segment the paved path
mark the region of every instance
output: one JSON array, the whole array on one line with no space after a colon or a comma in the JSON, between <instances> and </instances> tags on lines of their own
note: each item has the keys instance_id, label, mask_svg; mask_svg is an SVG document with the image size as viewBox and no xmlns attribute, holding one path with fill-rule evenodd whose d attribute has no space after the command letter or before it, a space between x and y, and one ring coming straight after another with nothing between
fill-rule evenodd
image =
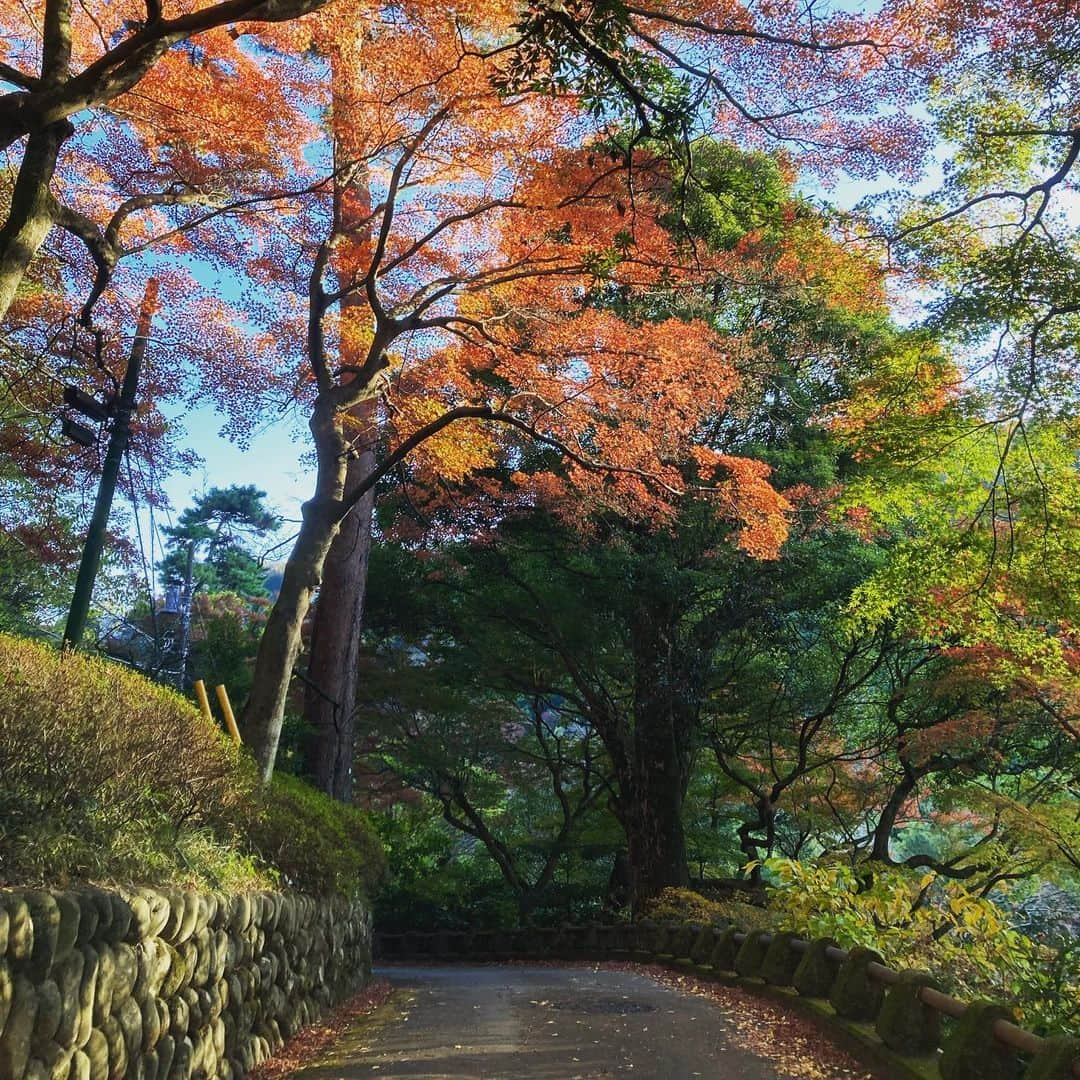
<instances>
[{"instance_id":1,"label":"paved path","mask_svg":"<svg viewBox=\"0 0 1080 1080\"><path fill-rule=\"evenodd\" d=\"M452 967L392 966L383 971L397 991L391 1003L340 1039L321 1063L291 1075L302 1080L352 1080L359 1077L468 1078L531 1078L547 1080L623 1076L643 1080L681 1080L694 1077L730 1080L774 1080L781 1075L767 1061L737 1047L737 1033L719 1008L708 1001L669 990L636 973L608 970L487 965Z\"/></svg>"}]
</instances>

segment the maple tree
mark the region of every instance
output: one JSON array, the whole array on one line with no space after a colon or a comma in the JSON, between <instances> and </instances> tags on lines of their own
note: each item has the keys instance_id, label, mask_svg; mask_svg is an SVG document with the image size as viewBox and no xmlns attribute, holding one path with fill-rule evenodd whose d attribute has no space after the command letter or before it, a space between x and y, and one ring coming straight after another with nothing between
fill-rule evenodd
<instances>
[{"instance_id":1,"label":"maple tree","mask_svg":"<svg viewBox=\"0 0 1080 1080\"><path fill-rule=\"evenodd\" d=\"M376 66L392 78L418 55L416 29L447 15L424 3L396 10L344 0L235 0L199 5L180 2L71 4L69 0L42 0L34 5L7 3L0 11L6 35L1 77L13 89L0 98L0 136L6 148L25 140L12 162L12 199L0 237L0 313L6 312L31 261L54 225L70 230L88 246L102 288L117 259L130 250L119 237L126 220L152 209L174 214L193 207L221 209L223 191L236 191L238 176L247 181L241 200L248 209L276 187L252 181L282 178L283 163L302 176L301 145L312 121L295 94L314 95L324 66L313 61L311 27L322 23L322 54L353 51L349 37L376 35L399 60ZM746 128L752 137L800 144L822 163L864 147L864 158L896 159L910 151L904 119L875 117L881 98L906 99L920 79L917 23L901 5L865 18L847 15L824 19L787 4L759 14L742 7L666 10L663 4L630 8L604 3L559 5L461 7L453 15L464 39L483 40L499 61L499 85L579 92L593 111L624 114L623 95L640 129L652 112L685 125L702 102L689 95L684 80L701 84L701 97L721 102L715 119L725 137ZM72 187L72 170L85 158L97 159L91 190L111 186L119 198L103 222ZM669 92L654 102L649 95L668 70ZM649 55L621 46L626 35ZM177 109L176 103L194 100L201 108ZM144 167L133 169L132 152L142 156ZM700 58L688 64L681 51Z\"/></svg>"},{"instance_id":2,"label":"maple tree","mask_svg":"<svg viewBox=\"0 0 1080 1080\"><path fill-rule=\"evenodd\" d=\"M335 798L347 802L351 800L355 709L359 663L359 647L371 542L372 510L375 492L370 490L341 524L327 551L310 636L305 684L304 721L316 733L309 757L315 784ZM332 92L331 134L336 162L352 162L357 174L350 180L335 176L335 198L340 207L341 243L333 261L338 284L347 285L355 276L362 275L373 249L372 214L367 138L370 123L377 120L364 106L371 74L365 69L357 27L348 38L336 37L323 47L330 54ZM346 490L357 486L374 468L378 403L372 398L356 404L344 421L352 441L343 485ZM365 294L355 290L341 299L340 368L358 370L364 359L364 349L374 329Z\"/></svg>"},{"instance_id":3,"label":"maple tree","mask_svg":"<svg viewBox=\"0 0 1080 1080\"><path fill-rule=\"evenodd\" d=\"M1064 371L1069 359L1068 239L1047 200L1070 183L1076 141L1068 118L1072 88L1053 2L1016 15L946 3L888 3L871 13L823 17L798 5L574 3L436 10L424 3L387 11L356 3L70 4L3 5L8 93L0 106L12 150L10 216L0 235L11 370L34 385L34 411L45 414L59 369L80 369L104 391L123 365L123 336L148 267L161 265L166 321L155 336L174 351L171 365L156 368L136 434L133 489L154 500L153 474L191 461L172 446L158 403L208 393L241 438L272 403L289 402L315 418L320 483L260 658L249 717L267 771L309 603L331 551L363 552L375 485L399 475L436 493L423 508L448 533L471 531L504 506L538 501L572 517L581 500L659 522L688 485L702 484L739 525L739 544L760 556L776 553L787 511L753 454L707 451L699 430L728 431L725 408L775 373L759 360L799 313L798 305L753 304L735 286L748 277L808 282L815 259L830 259L834 295L869 324L881 286L790 202L777 226L759 195L774 158L742 159L697 136L703 129L745 146L787 149L785 168L870 174L884 167L915 169L930 131L911 105L935 79L935 114L952 134L973 131L943 199L908 211L900 239L948 285L980 266L982 287L950 301L945 313L981 330L1003 318L1055 349ZM960 421L949 386L962 372L930 338L909 337L901 348L869 355L878 382L845 405L837 423L895 448L918 416L948 435ZM349 597L352 608L336 634L321 630L333 605L317 614L308 713L317 716L330 673L353 677L363 560L331 557L326 597ZM1020 241L1000 250L985 242L997 220L957 234L987 206L1027 200L1034 213L1012 223ZM5 430L26 468L71 476L72 453L51 453L14 424ZM858 595L863 613L898 602L902 557ZM341 788L350 743L346 733L321 769ZM1025 271L1006 312L994 306L1004 271ZM1053 162L1044 176L1012 196L1002 180ZM1025 408L1008 439L1029 438L1027 382L1012 380ZM900 417L895 391L901 369L918 376L905 392L913 417ZM1064 521L1073 499L1066 488L1042 502ZM1030 64L999 47L1005 35L1030 44ZM849 497L851 513L876 515L865 488ZM348 715L352 688L342 683L328 696ZM996 89L981 102L969 91L977 77ZM205 282L210 260L231 284ZM307 311L289 291L306 278ZM1018 151L986 158L997 139ZM983 138L1002 110L1009 127ZM1035 522L1036 483L1023 521ZM900 485L887 498L923 498ZM316 114L330 109L329 139ZM139 488L139 459L153 463ZM542 447L569 455L566 468Z\"/></svg>"},{"instance_id":4,"label":"maple tree","mask_svg":"<svg viewBox=\"0 0 1080 1080\"><path fill-rule=\"evenodd\" d=\"M103 447L72 447L56 428L61 386L71 382L106 404L115 396L126 362L135 314L149 272L161 281L161 314L155 324L121 485L140 507L164 511L161 481L170 471L190 469L198 456L180 443L183 431L165 418L168 406L210 393L218 397L237 392L251 358L234 314L190 264L194 229L225 212L233 195L241 199L249 216L290 179L299 152L289 139L305 130L300 112L285 105L290 89L251 56L240 32L203 35L200 47L170 48L193 32L218 28L243 13L287 17L286 5L218 5L216 9L152 11L141 5L4 5L6 81L22 89L3 98L8 107L28 110L29 142L12 144L3 180L11 197L7 230L3 378L16 392L29 423L4 422L0 438L18 469L38 485L37 498L12 513L26 524L85 514L81 493L90 490ZM61 112L76 102L80 131L67 137L55 162L43 164L35 147L45 136L37 115L46 98ZM46 62L56 67L48 90L42 77L18 75ZM117 528L109 548L129 557L135 548ZM213 105L178 112L176 103L196 96ZM215 259L212 236L199 250L202 261ZM39 190L30 206L17 192L22 185ZM34 28L47 23L53 29L47 44ZM236 372L236 379L222 378L223 365ZM138 80L138 91L127 92L131 77ZM31 259L42 236L45 249ZM81 77L67 69L86 65Z\"/></svg>"},{"instance_id":5,"label":"maple tree","mask_svg":"<svg viewBox=\"0 0 1080 1080\"><path fill-rule=\"evenodd\" d=\"M530 463L508 463L485 482L488 504L502 507L501 526L468 548L451 547L435 565L433 590L449 586L449 599L415 629L419 651L434 625L468 655L453 670L473 672L477 687L560 701L566 714L596 733L604 745L615 780L611 803L626 836L637 899L689 880L682 814L704 719L717 709L711 698L726 681L745 677L739 644L733 644L729 675L722 646L758 618L771 622L807 566L787 553L775 573L745 555L772 554L703 489L672 500L659 520L651 520L613 487L569 489L547 459L536 454ZM793 435L807 419L807 399L827 397L852 350L864 347L879 331L872 268L850 264L835 248L830 273L819 273L822 249L829 246L818 219L800 210L767 161L727 154L717 148L715 173L689 197L690 208L678 227L703 231L729 260L713 268L714 287L699 294L668 287L639 292L602 282L592 303L640 332L652 319L665 326L673 314L708 316L738 348L743 384L732 392L728 409L714 399L697 425L693 457L757 464L773 450L791 487L784 504L797 520L804 504L809 522L820 516L829 496L809 497L835 466L809 435L804 453L792 452ZM506 492L520 489L524 468L543 480L544 505L555 519L507 514ZM866 680L862 652L872 659L876 638L867 646L856 638L857 664L843 666L825 719ZM760 213L742 202L743 222L733 223L725 201L740 166L763 183L751 185ZM440 518L441 499L424 500L421 486L408 500L426 522L422 537L439 538L432 521L460 522L460 502ZM808 767L804 747L796 776L843 758L817 755ZM805 391L779 402L770 389L786 382ZM768 306L776 327L764 328L757 302ZM852 305L845 285L857 282L860 300ZM582 536L557 524L560 514L572 521ZM729 551L734 534L744 554ZM765 531L770 544L786 534ZM512 658L529 655L524 669ZM821 722L806 734L814 740Z\"/></svg>"},{"instance_id":6,"label":"maple tree","mask_svg":"<svg viewBox=\"0 0 1080 1080\"><path fill-rule=\"evenodd\" d=\"M710 125L730 135L796 145L819 166L853 161L855 137L866 149L863 162L898 160L910 151L903 119L877 117L876 103L884 93L909 93L920 77L899 59L916 59L917 25L898 8L867 18L844 16L815 22L793 5L754 15L737 5L725 11L589 5L454 11L453 19L425 7L388 13L355 4L232 3L188 9L182 5L82 7L47 2L40 11L13 5L7 12L12 42L5 75L19 89L5 98L11 131L30 134L7 232L13 282L53 221L85 247L94 280L89 300L114 287L116 264L161 242L183 252L185 230L198 229L201 249L236 265L229 243L263 236L256 209L304 191L318 183L302 145L313 127L307 103L326 99L326 84L346 85L358 64L384 87L397 86L403 70L423 71L436 95L451 90L438 64L458 78L446 42L463 47L473 78L486 88L490 75L501 88L575 89L569 71L583 72L580 100L600 121L629 119L631 148L649 129L649 115L684 119L704 103L686 90L696 79L711 102L722 101ZM266 355L237 333L238 315L208 296L199 309L200 324L215 331L192 365L209 374L223 353L241 352L230 379L208 378L206 385L251 407ZM356 152L384 135L374 103L348 117ZM69 137L62 118L91 106L113 138ZM799 97L802 103L782 115L757 105ZM195 96L208 105L179 115L173 102ZM497 43L485 66L472 38ZM68 189L54 200L43 181L53 175ZM181 271L173 291L177 298L192 282ZM680 50L705 57L702 68L686 63ZM545 109L534 106L518 131L526 130ZM822 91L841 81L846 93L831 98ZM223 222L231 214L244 215L242 230ZM399 111L416 87L400 86ZM44 28L39 47L33 34L35 16ZM326 186L350 187L337 172ZM251 271L277 239L269 236ZM422 49L415 28L428 35L430 47ZM268 314L251 303L244 316ZM628 113L612 91L630 100ZM66 156L52 164L61 143ZM623 37L644 49L624 48ZM205 342L206 335L177 335Z\"/></svg>"},{"instance_id":7,"label":"maple tree","mask_svg":"<svg viewBox=\"0 0 1080 1080\"><path fill-rule=\"evenodd\" d=\"M24 139L11 189L11 200L0 236L0 314L6 313L33 258L55 223L69 223L74 207L56 202L50 189L65 151L77 133L72 116L84 123L87 113L114 111L135 129L168 119L154 141L160 146L165 130L181 143L180 155L194 151L197 145L172 107L152 91L142 96L143 84L155 75L167 82L169 69L186 63L174 46L216 31L218 49L228 38L226 28L238 22L271 23L295 18L321 6L322 0L233 0L196 7L150 2L74 6L69 0L46 0L36 5L6 4L0 13L6 31L1 79L14 89L0 97L0 145L8 147ZM155 198L158 205L178 204L194 192L181 177L180 186ZM231 70L253 77L241 47L231 48ZM137 86L146 111L141 110L130 95ZM111 147L122 152L126 138ZM220 87L227 80L209 75ZM100 256L109 258L107 247Z\"/></svg>"},{"instance_id":8,"label":"maple tree","mask_svg":"<svg viewBox=\"0 0 1080 1080\"><path fill-rule=\"evenodd\" d=\"M447 24L445 38L433 39L431 62L436 72L407 90L394 83L391 102L366 102L385 130L383 144L352 165L367 186L380 176L385 187L369 194L372 220L358 225L372 240L355 244L345 260L361 260L341 285L340 241L359 227L342 218L342 198L331 207L330 235L320 246L310 284L306 361L315 375L312 428L320 463L319 492L310 504L264 639L247 713L264 770L270 769L303 617L339 524L377 482L410 455L414 472L452 483L521 446L521 440L500 443L467 420L491 420L569 454L573 466L565 475L530 478L552 500L580 490L662 511L663 499L686 484L681 468L694 457L708 484L719 471L716 494L744 524L740 542L770 555L782 533L782 505L755 464L688 445L697 418L721 403L736 382L720 336L681 323L676 350L671 322L649 321L632 327L615 313L582 302L603 278L615 287L644 291L662 281L691 289L744 255L732 252L680 262L678 247L661 219L670 212L671 173L655 152L636 152L629 176L618 148L564 149L558 141L574 113L567 105L527 95L509 103L489 86L486 59L463 52L455 26ZM346 488L351 435L345 418L356 406L381 394L388 402L383 430L389 453L361 481ZM360 326L364 346L348 364L340 358ZM340 322L331 310L359 292L365 303L342 310ZM524 117L530 122L528 143L521 138ZM393 62L381 41L378 55Z\"/></svg>"},{"instance_id":9,"label":"maple tree","mask_svg":"<svg viewBox=\"0 0 1080 1080\"><path fill-rule=\"evenodd\" d=\"M639 0L373 5L357 0L0 1L4 220L0 227L0 452L0 621L39 626L57 604L98 450L61 446L49 421L64 380L105 398L116 389L146 277L160 278L163 297L123 484L139 504L161 510L160 477L196 462L168 413L197 401L218 408L238 441L280 410L309 424L316 485L252 667L262 608L219 595L198 599L199 647L234 687L254 678L244 726L265 778L271 773L313 597L303 708L318 742L305 764L336 797L350 794L357 684L370 751L489 854L492 867L445 870L456 848L442 833L417 876L511 897L519 918L547 917L574 889L598 891L597 858L628 849L637 896L782 852L797 862L752 866L753 876L785 875L790 912L945 963L974 991L1011 979L1010 992L1058 999L1041 971L1067 962L1017 938L1004 913L1044 879L1074 890L1080 847L1075 811L1080 657L1077 641L1076 302L1077 12L1068 0L1005 6L954 0L895 0L827 14L814 4ZM846 217L820 213L791 186L881 180L883 170L906 185ZM376 574L367 651L361 637L372 530L401 558ZM927 163L942 167L931 194L910 192ZM890 324L887 297L907 303L908 331ZM879 243L891 278L873 264Z\"/></svg>"}]
</instances>

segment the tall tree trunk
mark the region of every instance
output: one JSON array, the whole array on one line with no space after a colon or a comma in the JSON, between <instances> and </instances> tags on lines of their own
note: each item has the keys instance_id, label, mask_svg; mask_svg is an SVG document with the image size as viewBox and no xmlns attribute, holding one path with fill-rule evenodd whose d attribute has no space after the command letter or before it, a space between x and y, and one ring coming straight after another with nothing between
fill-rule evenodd
<instances>
[{"instance_id":1,"label":"tall tree trunk","mask_svg":"<svg viewBox=\"0 0 1080 1080\"><path fill-rule=\"evenodd\" d=\"M314 613L304 711L305 720L315 735L308 764L319 788L337 800L351 802L353 786L354 727L360 642L371 540L373 491L366 494L341 527L331 544ZM357 76L341 59L342 42L334 42L331 54L332 124L336 160L335 191L341 237L334 264L341 285L365 270L371 254L371 197L366 167L346 168L364 159L362 125L350 124L351 93ZM354 290L341 300L340 367L360 368L367 352L373 321L364 294ZM373 399L356 405L346 422L353 434L353 452L347 467L346 491L354 489L375 469L374 442L377 406Z\"/></svg>"},{"instance_id":2,"label":"tall tree trunk","mask_svg":"<svg viewBox=\"0 0 1080 1080\"><path fill-rule=\"evenodd\" d=\"M325 564L313 621L304 711L305 720L315 733L309 765L318 787L336 800L352 802L356 700L361 632L371 540L373 492L369 492L345 520L332 541ZM354 489L376 466L370 438L364 437L364 447L349 460L345 490ZM372 402L361 407L370 415L373 411Z\"/></svg>"},{"instance_id":3,"label":"tall tree trunk","mask_svg":"<svg viewBox=\"0 0 1080 1080\"><path fill-rule=\"evenodd\" d=\"M276 759L292 675L302 645L302 629L314 592L319 586L329 549L337 532L346 471L347 453L339 419L333 406L317 401L310 425L319 457L315 496L303 506L303 519L297 540L287 562L279 592L262 635L253 670L253 686L244 711L244 736L253 748L263 782L269 782Z\"/></svg>"},{"instance_id":4,"label":"tall tree trunk","mask_svg":"<svg viewBox=\"0 0 1080 1080\"><path fill-rule=\"evenodd\" d=\"M677 644L679 611L677 598L663 598L653 594L636 607L630 634L634 661L634 683L632 757L626 817L635 909L667 887L686 887L690 880L682 818L682 810L689 779L690 744L695 719L686 699L685 664Z\"/></svg>"},{"instance_id":5,"label":"tall tree trunk","mask_svg":"<svg viewBox=\"0 0 1080 1080\"><path fill-rule=\"evenodd\" d=\"M682 817L688 774L684 755L674 734L670 713L666 717L658 711L649 715L637 715L636 720L634 774L627 824L627 833L635 909L667 887L687 887L690 879Z\"/></svg>"}]
</instances>

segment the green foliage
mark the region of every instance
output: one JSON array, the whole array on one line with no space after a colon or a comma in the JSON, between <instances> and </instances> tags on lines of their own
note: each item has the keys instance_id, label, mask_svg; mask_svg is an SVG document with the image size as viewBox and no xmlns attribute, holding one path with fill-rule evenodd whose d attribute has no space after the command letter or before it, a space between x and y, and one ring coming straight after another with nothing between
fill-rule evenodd
<instances>
[{"instance_id":1,"label":"green foliage","mask_svg":"<svg viewBox=\"0 0 1080 1080\"><path fill-rule=\"evenodd\" d=\"M622 0L570 0L566 3L528 5L516 28L518 42L504 64L496 84L508 94L528 90L555 94L574 93L593 117L621 121L658 136L679 134L690 124L693 105L690 84L655 57L632 45L628 33L627 13Z\"/></svg>"},{"instance_id":2,"label":"green foliage","mask_svg":"<svg viewBox=\"0 0 1080 1080\"><path fill-rule=\"evenodd\" d=\"M261 538L278 527L281 520L264 506L265 493L250 485L234 485L228 488L213 488L195 499L194 504L183 511L176 525L166 531L173 548L160 567L162 582L167 585L181 585L184 580L188 547L193 544L200 557L194 567L193 577L198 586L208 593L229 592L242 596L266 596L265 569L246 547L252 540Z\"/></svg>"},{"instance_id":3,"label":"green foliage","mask_svg":"<svg viewBox=\"0 0 1080 1080\"><path fill-rule=\"evenodd\" d=\"M180 696L114 664L76 654L63 655L45 646L2 635L0 642L0 799L0 870L6 880L63 883L68 879L142 878L142 874L184 873L177 843L195 831L207 862L190 870L198 880L216 875L217 853L223 854L222 874L238 869L226 839L230 821L251 794L251 784L235 748ZM260 877L254 865L239 868L252 884Z\"/></svg>"},{"instance_id":4,"label":"green foliage","mask_svg":"<svg viewBox=\"0 0 1080 1080\"><path fill-rule=\"evenodd\" d=\"M678 162L672 185L673 210L665 223L676 237L701 238L716 251L731 251L746 234L756 230L779 231L782 224L780 209L790 197L790 186L775 157L759 152L745 153L728 144L704 139L693 143L690 167Z\"/></svg>"},{"instance_id":5,"label":"green foliage","mask_svg":"<svg viewBox=\"0 0 1080 1080\"><path fill-rule=\"evenodd\" d=\"M117 664L75 653L62 654L41 644L0 633L0 883L63 886L73 882L192 885L229 890L270 887L281 881L312 892L353 892L373 885L383 864L377 841L360 812L336 804L295 780L281 779L266 793L258 788L254 766L244 754L183 697Z\"/></svg>"},{"instance_id":6,"label":"green foliage","mask_svg":"<svg viewBox=\"0 0 1080 1080\"><path fill-rule=\"evenodd\" d=\"M40 557L15 533L0 529L0 631L22 634L32 634L40 632L43 622L49 621L49 614L58 610L65 597L65 591L57 573L44 564Z\"/></svg>"},{"instance_id":7,"label":"green foliage","mask_svg":"<svg viewBox=\"0 0 1080 1080\"><path fill-rule=\"evenodd\" d=\"M921 199L900 195L894 208L892 255L913 268L922 290L932 289L931 324L963 344L980 385L992 387L994 402L986 412L997 419L1003 440L1013 424L1076 416L1076 343L1080 323L1075 286L1080 251L1069 192L1075 182L1074 101L1070 80L1075 69L1076 27L1030 16L1028 9L1000 9L1007 22L1000 32L1010 47L975 48L949 78L935 80L928 104L940 137L953 147L939 190ZM1016 441L1003 456L1022 458L1022 441Z\"/></svg>"},{"instance_id":8,"label":"green foliage","mask_svg":"<svg viewBox=\"0 0 1080 1080\"><path fill-rule=\"evenodd\" d=\"M193 607L189 661L189 671L192 678L201 678L209 685L225 684L234 703L244 702L250 690L253 661L257 651L268 608L268 602L250 597L242 597L230 592L196 595Z\"/></svg>"},{"instance_id":9,"label":"green foliage","mask_svg":"<svg viewBox=\"0 0 1080 1080\"><path fill-rule=\"evenodd\" d=\"M806 863L774 858L766 864L780 886L769 892L769 909L783 925L801 927L813 937L833 937L843 948L872 947L893 967L926 969L956 996L966 999L982 996L1015 1003L1026 1026L1041 1032L1068 1031L1080 1013L1080 966L1075 950L1055 950L1015 930L1002 910L990 900L967 888L964 882L934 875L866 865L858 870L836 863Z\"/></svg>"},{"instance_id":10,"label":"green foliage","mask_svg":"<svg viewBox=\"0 0 1080 1080\"><path fill-rule=\"evenodd\" d=\"M387 855L389 868L386 882L375 896L375 916L379 926L388 930L449 927L509 927L517 923L518 905L491 858L478 845L469 842L443 820L433 800L422 799L394 805L372 819Z\"/></svg>"},{"instance_id":11,"label":"green foliage","mask_svg":"<svg viewBox=\"0 0 1080 1080\"><path fill-rule=\"evenodd\" d=\"M247 823L247 837L258 855L279 873L283 883L291 887L316 894L370 892L381 882L385 867L382 850L366 814L357 808L339 803L295 777L279 772L274 776L268 789L252 800L255 813Z\"/></svg>"}]
</instances>

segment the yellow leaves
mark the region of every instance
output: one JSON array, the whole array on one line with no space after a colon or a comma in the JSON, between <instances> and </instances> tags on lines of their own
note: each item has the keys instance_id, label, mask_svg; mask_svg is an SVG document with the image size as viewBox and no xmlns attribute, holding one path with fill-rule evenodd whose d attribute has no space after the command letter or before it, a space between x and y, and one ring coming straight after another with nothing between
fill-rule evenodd
<instances>
[{"instance_id":1,"label":"yellow leaves","mask_svg":"<svg viewBox=\"0 0 1080 1080\"><path fill-rule=\"evenodd\" d=\"M356 366L362 363L367 356L374 339L374 330L372 318L366 308L345 308L340 321L340 357L342 363Z\"/></svg>"},{"instance_id":2,"label":"yellow leaves","mask_svg":"<svg viewBox=\"0 0 1080 1080\"><path fill-rule=\"evenodd\" d=\"M491 433L481 420L463 419L454 422L422 443L414 459L417 466L438 480L458 484L473 471L495 463L497 444ZM414 397L405 402L395 417L395 427L400 438L405 438L441 417L449 409L444 403L434 398Z\"/></svg>"}]
</instances>

